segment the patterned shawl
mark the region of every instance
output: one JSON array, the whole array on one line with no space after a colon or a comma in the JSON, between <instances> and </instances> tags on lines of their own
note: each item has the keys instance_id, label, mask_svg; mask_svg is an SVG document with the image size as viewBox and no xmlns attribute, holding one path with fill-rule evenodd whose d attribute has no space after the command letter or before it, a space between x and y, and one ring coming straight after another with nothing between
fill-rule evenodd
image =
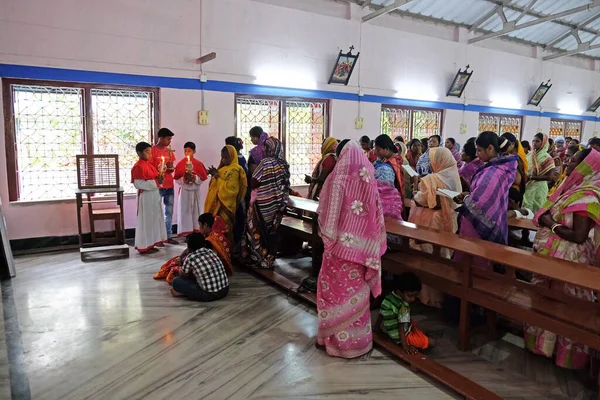
<instances>
[{"instance_id":1,"label":"patterned shawl","mask_svg":"<svg viewBox=\"0 0 600 400\"><path fill-rule=\"evenodd\" d=\"M422 176L431 173L430 158L429 148L425 153L422 154L417 163L416 170L417 173Z\"/></svg>"},{"instance_id":2,"label":"patterned shawl","mask_svg":"<svg viewBox=\"0 0 600 400\"><path fill-rule=\"evenodd\" d=\"M451 190L457 192L462 192L461 184L456 162L451 151L444 147L439 147L430 149L430 157L433 173L421 178L419 191L415 196L415 201L432 209L436 207L438 195L436 191L438 188ZM451 199L444 196L440 196L440 200L444 222L444 230L448 231L452 231L452 221L455 217L454 210L456 206L455 202Z\"/></svg>"},{"instance_id":3,"label":"patterned shawl","mask_svg":"<svg viewBox=\"0 0 600 400\"><path fill-rule=\"evenodd\" d=\"M250 156L252 160L256 165L260 164L260 163L265 156L264 153L264 145L265 141L269 138L269 134L265 132L263 132L260 136L258 142L258 143L254 148L250 150Z\"/></svg>"},{"instance_id":4,"label":"patterned shawl","mask_svg":"<svg viewBox=\"0 0 600 400\"><path fill-rule=\"evenodd\" d=\"M244 199L247 189L247 180L245 171L239 164L236 149L230 145L225 146L231 160L230 164L219 168L219 178L213 178L211 179L205 203L205 212L210 212L215 214L214 209L216 209L217 201L220 201L222 204L230 213L235 214L237 206Z\"/></svg>"},{"instance_id":5,"label":"patterned shawl","mask_svg":"<svg viewBox=\"0 0 600 400\"><path fill-rule=\"evenodd\" d=\"M464 163L461 158L461 155L459 150L460 146L459 145L455 143L453 147L450 150L452 155L456 162L458 168L462 167Z\"/></svg>"},{"instance_id":6,"label":"patterned shawl","mask_svg":"<svg viewBox=\"0 0 600 400\"><path fill-rule=\"evenodd\" d=\"M535 147L527 156L527 160L531 167L530 171L530 176L542 176L546 174L552 170L555 166L554 161L552 157L548 152L549 146L548 139L548 135L543 134L542 146L540 150L535 150ZM534 182L538 182L536 181L531 181L528 183Z\"/></svg>"},{"instance_id":7,"label":"patterned shawl","mask_svg":"<svg viewBox=\"0 0 600 400\"><path fill-rule=\"evenodd\" d=\"M265 152L265 156L253 174L253 178L260 183L256 191L256 198L255 202L258 208L268 234L277 229L285 211L289 199L290 177L289 166L285 159L284 151L282 143L274 137L270 137L264 142Z\"/></svg>"},{"instance_id":8,"label":"patterned shawl","mask_svg":"<svg viewBox=\"0 0 600 400\"><path fill-rule=\"evenodd\" d=\"M321 151L322 157L316 165L312 173L311 177L314 179L318 178L321 175L323 163L327 157L336 157L335 152L338 144L337 139L331 137L327 137L323 142L321 147ZM319 194L319 189L322 183L310 183L308 191L308 197L311 199L315 199L316 195Z\"/></svg>"},{"instance_id":9,"label":"patterned shawl","mask_svg":"<svg viewBox=\"0 0 600 400\"><path fill-rule=\"evenodd\" d=\"M482 167L484 164L479 158L475 158L473 161L464 164L459 170L459 175L470 185L474 174L476 173L478 169Z\"/></svg>"},{"instance_id":10,"label":"patterned shawl","mask_svg":"<svg viewBox=\"0 0 600 400\"><path fill-rule=\"evenodd\" d=\"M320 230L326 252L330 253L339 258L365 266L375 272L380 273L381 259L387 248L386 231L376 183L374 176L374 167L370 164L358 142L350 141L343 148L335 168L323 186L321 198L318 209ZM371 286L374 296L378 296L381 289Z\"/></svg>"},{"instance_id":11,"label":"patterned shawl","mask_svg":"<svg viewBox=\"0 0 600 400\"><path fill-rule=\"evenodd\" d=\"M548 199L536 213L533 221L539 227L539 219L543 214L551 209L558 208L560 214L566 214L578 212L584 212L595 224L600 225L600 153L592 149L590 153L565 180L560 186Z\"/></svg>"},{"instance_id":12,"label":"patterned shawl","mask_svg":"<svg viewBox=\"0 0 600 400\"><path fill-rule=\"evenodd\" d=\"M516 155L497 157L491 160L483 167L478 170L472 178L470 195L465 199L464 204L460 211L459 216L469 220L482 239L501 244L507 244L508 234L508 223L507 219L508 203L508 192L515 179L518 161Z\"/></svg>"},{"instance_id":13,"label":"patterned shawl","mask_svg":"<svg viewBox=\"0 0 600 400\"><path fill-rule=\"evenodd\" d=\"M219 216L215 216L213 225L210 234L206 237L206 241L210 242L214 250L223 263L228 276L233 276L233 268L231 260L231 245L227 237L228 227L225 221Z\"/></svg>"}]
</instances>

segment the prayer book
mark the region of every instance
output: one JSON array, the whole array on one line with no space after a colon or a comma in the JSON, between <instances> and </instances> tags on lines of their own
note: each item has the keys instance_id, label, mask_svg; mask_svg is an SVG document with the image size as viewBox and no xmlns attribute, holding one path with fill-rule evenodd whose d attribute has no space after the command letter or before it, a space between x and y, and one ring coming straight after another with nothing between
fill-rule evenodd
<instances>
[{"instance_id":1,"label":"prayer book","mask_svg":"<svg viewBox=\"0 0 600 400\"><path fill-rule=\"evenodd\" d=\"M408 174L411 178L420 175L409 165L403 165L402 167L407 174L408 172Z\"/></svg>"},{"instance_id":2,"label":"prayer book","mask_svg":"<svg viewBox=\"0 0 600 400\"><path fill-rule=\"evenodd\" d=\"M446 189L442 189L438 188L436 191L439 195L447 197L451 199L453 199L457 196L461 194L460 192L453 191Z\"/></svg>"}]
</instances>

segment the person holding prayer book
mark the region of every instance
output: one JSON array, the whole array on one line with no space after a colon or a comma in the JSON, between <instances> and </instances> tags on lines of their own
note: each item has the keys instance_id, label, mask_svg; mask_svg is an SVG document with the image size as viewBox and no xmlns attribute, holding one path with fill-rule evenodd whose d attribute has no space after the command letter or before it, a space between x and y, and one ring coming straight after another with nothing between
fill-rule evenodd
<instances>
[{"instance_id":1,"label":"person holding prayer book","mask_svg":"<svg viewBox=\"0 0 600 400\"><path fill-rule=\"evenodd\" d=\"M198 219L202 212L202 206L200 192L201 184L208 179L208 174L204 164L193 157L196 152L196 145L192 142L186 142L184 145L184 153L185 157L177 163L174 173L174 179L179 183L178 217L177 221L178 225L178 236L186 235L199 230Z\"/></svg>"},{"instance_id":2,"label":"person holding prayer book","mask_svg":"<svg viewBox=\"0 0 600 400\"><path fill-rule=\"evenodd\" d=\"M172 223L174 200L174 183L173 176L175 161L174 151L171 148L171 141L174 134L170 129L162 127L157 133L158 140L156 145L152 147L152 157L151 162L164 176L164 181L159 187L159 193L164 205L164 222L168 238L166 243L175 244L179 243L172 238Z\"/></svg>"},{"instance_id":3,"label":"person holding prayer book","mask_svg":"<svg viewBox=\"0 0 600 400\"><path fill-rule=\"evenodd\" d=\"M456 234L458 228L456 210L457 206L453 199L439 193L437 189L443 189L460 193L462 188L456 161L451 151L444 147L437 147L429 150L432 173L420 179L418 189L414 193L408 221L418 225ZM425 304L442 309L444 297L442 293L427 286L423 286L421 293L421 301ZM410 240L410 247L431 254L433 253L433 246L428 243L418 244L415 240ZM452 255L452 251L446 248L441 248L440 256L450 259Z\"/></svg>"},{"instance_id":4,"label":"person holding prayer book","mask_svg":"<svg viewBox=\"0 0 600 400\"><path fill-rule=\"evenodd\" d=\"M162 218L162 210L158 186L164 182L164 175L160 174L152 163L152 147L149 143L141 142L136 145L136 151L139 159L133 167L131 171L131 181L138 190L137 207L137 215L135 235L135 249L142 253L148 252L164 242L167 238L165 223Z\"/></svg>"}]
</instances>

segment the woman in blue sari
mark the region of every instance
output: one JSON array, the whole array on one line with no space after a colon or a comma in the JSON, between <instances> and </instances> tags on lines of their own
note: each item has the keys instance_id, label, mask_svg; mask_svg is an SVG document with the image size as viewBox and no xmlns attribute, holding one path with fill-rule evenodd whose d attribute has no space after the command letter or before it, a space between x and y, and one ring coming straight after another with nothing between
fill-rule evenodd
<instances>
[{"instance_id":1,"label":"woman in blue sari","mask_svg":"<svg viewBox=\"0 0 600 400\"><path fill-rule=\"evenodd\" d=\"M431 168L430 161L429 148L435 148L440 146L441 138L439 135L434 135L429 138L428 143L428 148L426 152L422 154L417 163L416 171L419 175L424 176L432 173L433 172Z\"/></svg>"}]
</instances>

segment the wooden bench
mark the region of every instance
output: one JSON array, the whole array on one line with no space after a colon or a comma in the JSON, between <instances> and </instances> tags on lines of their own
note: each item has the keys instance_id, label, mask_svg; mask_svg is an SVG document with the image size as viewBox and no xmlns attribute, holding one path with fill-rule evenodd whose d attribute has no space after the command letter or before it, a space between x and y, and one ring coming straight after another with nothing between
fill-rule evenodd
<instances>
[{"instance_id":1,"label":"wooden bench","mask_svg":"<svg viewBox=\"0 0 600 400\"><path fill-rule=\"evenodd\" d=\"M392 272L413 271L425 284L461 299L459 348L466 350L469 346L470 305L475 304L513 319L539 326L595 348L600 348L600 307L598 303L587 302L554 290L517 280L515 274L517 269L544 276L554 280L598 291L600 290L600 269L585 265L543 256L523 250L423 227L418 227L413 224L386 219L386 231L405 238L400 252L384 255L382 262L383 268ZM409 248L407 239L413 239L462 252L468 256L462 264ZM472 265L472 259L475 255L506 267L506 274L501 274L478 269Z\"/></svg>"},{"instance_id":2,"label":"wooden bench","mask_svg":"<svg viewBox=\"0 0 600 400\"><path fill-rule=\"evenodd\" d=\"M280 226L280 233L293 235L311 244L312 248L312 257L313 261L312 268L314 276L318 275L318 271L320 267L319 258L319 254L321 247L321 240L319 236L317 211L319 202L294 196L290 196L287 210Z\"/></svg>"},{"instance_id":3,"label":"wooden bench","mask_svg":"<svg viewBox=\"0 0 600 400\"><path fill-rule=\"evenodd\" d=\"M509 222L508 223L509 229L526 229L532 231L537 231L539 228L534 224L532 220L521 218L512 218L507 221Z\"/></svg>"}]
</instances>

